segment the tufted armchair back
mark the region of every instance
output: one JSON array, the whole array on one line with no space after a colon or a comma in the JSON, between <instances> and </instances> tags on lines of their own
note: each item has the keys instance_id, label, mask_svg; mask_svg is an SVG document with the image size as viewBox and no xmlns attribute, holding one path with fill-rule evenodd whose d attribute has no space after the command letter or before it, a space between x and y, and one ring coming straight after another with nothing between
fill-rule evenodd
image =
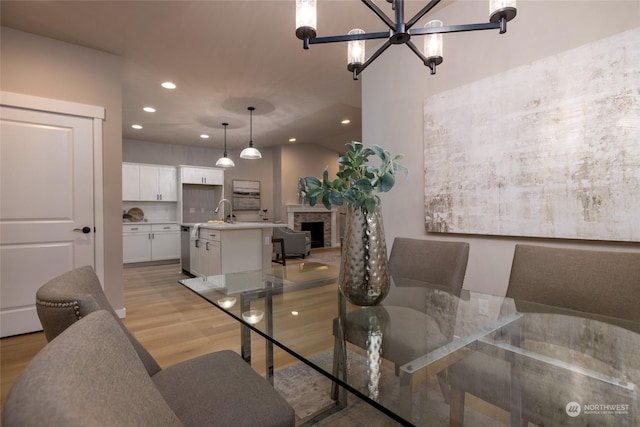
<instances>
[{"instance_id":1,"label":"tufted armchair back","mask_svg":"<svg viewBox=\"0 0 640 427\"><path fill-rule=\"evenodd\" d=\"M131 342L150 375L154 375L161 369L155 360L141 344L129 331L122 322L110 304L104 292L97 276L91 266L83 266L65 273L51 280L39 288L36 294L36 309L47 340L51 341L75 322L93 312L100 310L106 310L112 314Z\"/></svg>"}]
</instances>

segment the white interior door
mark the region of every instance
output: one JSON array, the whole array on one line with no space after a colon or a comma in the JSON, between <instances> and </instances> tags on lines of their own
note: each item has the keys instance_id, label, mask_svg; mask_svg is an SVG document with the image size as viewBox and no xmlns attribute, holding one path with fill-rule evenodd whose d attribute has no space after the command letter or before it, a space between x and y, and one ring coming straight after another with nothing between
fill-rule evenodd
<instances>
[{"instance_id":1,"label":"white interior door","mask_svg":"<svg viewBox=\"0 0 640 427\"><path fill-rule=\"evenodd\" d=\"M84 265L94 265L95 242L94 229L94 166L93 143L94 135L93 120L89 118L2 106L0 113L0 182L1 190L0 213L0 332L3 337L42 329L35 310L35 293L40 286L50 279L69 270Z\"/></svg>"}]
</instances>

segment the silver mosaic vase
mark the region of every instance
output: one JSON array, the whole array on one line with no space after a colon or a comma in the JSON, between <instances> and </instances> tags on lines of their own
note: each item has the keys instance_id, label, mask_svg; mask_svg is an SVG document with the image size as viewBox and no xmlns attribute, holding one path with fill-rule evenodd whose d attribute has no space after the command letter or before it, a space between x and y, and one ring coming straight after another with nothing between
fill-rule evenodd
<instances>
[{"instance_id":1,"label":"silver mosaic vase","mask_svg":"<svg viewBox=\"0 0 640 427\"><path fill-rule=\"evenodd\" d=\"M342 252L338 284L340 291L350 303L361 306L370 306L379 304L388 295L390 284L388 262L382 215L379 207L372 213L365 213L348 204L346 215L346 224L342 247Z\"/></svg>"}]
</instances>

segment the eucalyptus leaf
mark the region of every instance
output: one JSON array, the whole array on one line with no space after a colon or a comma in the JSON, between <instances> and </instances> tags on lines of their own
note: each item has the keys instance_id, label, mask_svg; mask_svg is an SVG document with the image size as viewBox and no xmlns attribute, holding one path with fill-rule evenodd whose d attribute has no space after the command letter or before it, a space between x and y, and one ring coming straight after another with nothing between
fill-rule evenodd
<instances>
[{"instance_id":1,"label":"eucalyptus leaf","mask_svg":"<svg viewBox=\"0 0 640 427\"><path fill-rule=\"evenodd\" d=\"M399 171L403 171L408 178L408 169L397 162L404 157L401 153L393 156L386 150L377 145L365 147L360 143L355 141L347 144L348 150L344 155L339 157L337 162L341 169L334 180L329 180L328 169L323 170L322 179L312 176L300 179L299 186L299 196L313 207L320 199L326 208L330 209L331 205L342 205L345 201L353 206L366 212L374 212L380 202L380 198L374 193L379 192L386 192L392 189L395 184L395 174ZM379 165L370 164L369 159L373 155L379 160Z\"/></svg>"}]
</instances>

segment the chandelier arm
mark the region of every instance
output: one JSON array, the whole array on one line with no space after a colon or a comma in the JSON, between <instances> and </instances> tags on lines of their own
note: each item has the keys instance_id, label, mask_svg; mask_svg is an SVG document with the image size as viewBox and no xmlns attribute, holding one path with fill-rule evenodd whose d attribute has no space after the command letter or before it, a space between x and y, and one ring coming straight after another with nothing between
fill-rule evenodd
<instances>
[{"instance_id":1,"label":"chandelier arm","mask_svg":"<svg viewBox=\"0 0 640 427\"><path fill-rule=\"evenodd\" d=\"M364 4L378 16L391 30L396 31L396 23L395 23L371 0L361 0L363 4ZM404 1L400 0L398 1Z\"/></svg>"},{"instance_id":2,"label":"chandelier arm","mask_svg":"<svg viewBox=\"0 0 640 427\"><path fill-rule=\"evenodd\" d=\"M406 30L408 30L418 21L425 15L433 9L441 0L432 0L410 20L406 23Z\"/></svg>"},{"instance_id":3,"label":"chandelier arm","mask_svg":"<svg viewBox=\"0 0 640 427\"><path fill-rule=\"evenodd\" d=\"M412 41L407 41L406 44L422 61L425 65L428 65L428 59L424 55L415 45Z\"/></svg>"},{"instance_id":4,"label":"chandelier arm","mask_svg":"<svg viewBox=\"0 0 640 427\"><path fill-rule=\"evenodd\" d=\"M462 32L482 30L500 29L500 22L493 23L492 21L488 23L456 25L438 27L420 28L410 30L409 33L411 35L419 35L434 34L447 33Z\"/></svg>"},{"instance_id":5,"label":"chandelier arm","mask_svg":"<svg viewBox=\"0 0 640 427\"><path fill-rule=\"evenodd\" d=\"M389 38L390 34L389 30L384 32L366 33L361 34L343 35L332 36L318 37L308 39L308 44L315 44L328 43L348 41L360 40L377 39Z\"/></svg>"},{"instance_id":6,"label":"chandelier arm","mask_svg":"<svg viewBox=\"0 0 640 427\"><path fill-rule=\"evenodd\" d=\"M356 67L354 71L354 80L357 80L357 76L375 60L379 56L387 49L393 44L388 40L377 50L375 51L371 57L360 66Z\"/></svg>"}]
</instances>

